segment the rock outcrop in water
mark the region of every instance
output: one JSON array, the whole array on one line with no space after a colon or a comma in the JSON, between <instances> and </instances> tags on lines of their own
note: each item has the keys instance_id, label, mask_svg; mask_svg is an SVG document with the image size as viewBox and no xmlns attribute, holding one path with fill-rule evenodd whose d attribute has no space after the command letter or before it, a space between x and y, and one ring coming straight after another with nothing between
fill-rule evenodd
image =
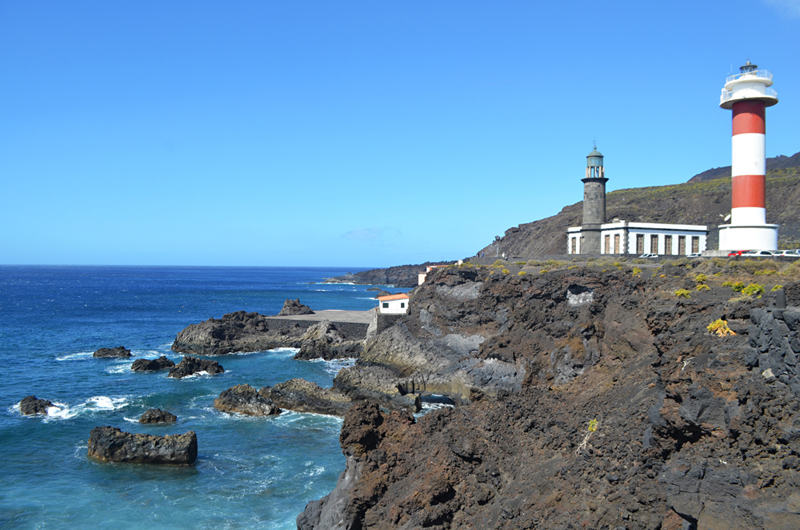
<instances>
[{"instance_id":1,"label":"rock outcrop in water","mask_svg":"<svg viewBox=\"0 0 800 530\"><path fill-rule=\"evenodd\" d=\"M274 404L272 400L262 395L254 388L246 384L235 386L224 391L214 400L214 408L226 413L237 413L255 416L263 416L276 415L281 413L281 409Z\"/></svg>"},{"instance_id":2,"label":"rock outcrop in water","mask_svg":"<svg viewBox=\"0 0 800 530\"><path fill-rule=\"evenodd\" d=\"M165 356L162 356L156 359L137 359L132 365L130 370L138 372L154 371L158 371L174 367L176 364Z\"/></svg>"},{"instance_id":3,"label":"rock outcrop in water","mask_svg":"<svg viewBox=\"0 0 800 530\"><path fill-rule=\"evenodd\" d=\"M314 314L314 311L308 306L300 303L299 298L293 300L287 299L278 315L279 316L307 315Z\"/></svg>"},{"instance_id":4,"label":"rock outcrop in water","mask_svg":"<svg viewBox=\"0 0 800 530\"><path fill-rule=\"evenodd\" d=\"M101 348L93 353L93 357L98 358L126 358L132 356L131 351L122 346L119 346L114 348Z\"/></svg>"},{"instance_id":5,"label":"rock outcrop in water","mask_svg":"<svg viewBox=\"0 0 800 530\"><path fill-rule=\"evenodd\" d=\"M520 276L467 268L434 271L412 294L410 314L369 340L356 366L339 373L333 386L350 397L374 401L353 406L345 417L340 442L348 463L333 493L310 504L297 520L299 529L416 528L456 529L477 528L781 529L800 527L800 398L796 369L800 343L797 321L800 288L794 268L781 276L762 272L776 269L768 262L686 260L643 272L612 263ZM432 412L415 421L407 412L384 412L376 404L431 392L450 396L459 406ZM762 283L767 293L745 296L722 284L726 282ZM784 296L769 289L782 283Z\"/></svg>"},{"instance_id":6,"label":"rock outcrop in water","mask_svg":"<svg viewBox=\"0 0 800 530\"><path fill-rule=\"evenodd\" d=\"M37 399L33 394L22 399L20 403L20 412L24 415L48 415L48 408L54 406L49 400L43 399Z\"/></svg>"},{"instance_id":7,"label":"rock outcrop in water","mask_svg":"<svg viewBox=\"0 0 800 530\"><path fill-rule=\"evenodd\" d=\"M177 416L167 411L159 409L149 409L140 417L139 422L145 424L172 423L177 422Z\"/></svg>"},{"instance_id":8,"label":"rock outcrop in water","mask_svg":"<svg viewBox=\"0 0 800 530\"><path fill-rule=\"evenodd\" d=\"M181 378L204 372L210 375L224 373L224 368L216 361L201 359L187 355L182 359L180 363L170 370L167 377L172 378Z\"/></svg>"},{"instance_id":9,"label":"rock outcrop in water","mask_svg":"<svg viewBox=\"0 0 800 530\"><path fill-rule=\"evenodd\" d=\"M117 428L106 426L92 429L88 445L88 456L97 460L126 463L166 464L185 465L193 464L196 460L198 451L197 436L192 430L184 434L157 436L124 432Z\"/></svg>"},{"instance_id":10,"label":"rock outcrop in water","mask_svg":"<svg viewBox=\"0 0 800 530\"><path fill-rule=\"evenodd\" d=\"M316 384L302 379L293 379L284 383L279 383L274 386L261 388L258 393L270 400L278 406L282 408L300 412L342 416L353 406L352 400L343 394L333 389L323 389Z\"/></svg>"},{"instance_id":11,"label":"rock outcrop in water","mask_svg":"<svg viewBox=\"0 0 800 530\"><path fill-rule=\"evenodd\" d=\"M271 325L268 317L252 312L241 311L226 314L220 319L212 318L200 323L190 325L178 334L172 346L172 351L201 355L218 355L236 352L247 352L262 351L282 347L300 347L306 329L298 325L290 326L281 326Z\"/></svg>"}]
</instances>

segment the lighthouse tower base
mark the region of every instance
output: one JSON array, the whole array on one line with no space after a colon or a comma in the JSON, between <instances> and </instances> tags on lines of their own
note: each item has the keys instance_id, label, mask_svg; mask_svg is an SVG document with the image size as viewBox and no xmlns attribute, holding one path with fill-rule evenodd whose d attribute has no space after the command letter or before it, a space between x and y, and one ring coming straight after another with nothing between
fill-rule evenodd
<instances>
[{"instance_id":1,"label":"lighthouse tower base","mask_svg":"<svg viewBox=\"0 0 800 530\"><path fill-rule=\"evenodd\" d=\"M778 244L778 231L779 225L762 224L758 225L719 225L719 249L728 251L739 250L777 250Z\"/></svg>"}]
</instances>

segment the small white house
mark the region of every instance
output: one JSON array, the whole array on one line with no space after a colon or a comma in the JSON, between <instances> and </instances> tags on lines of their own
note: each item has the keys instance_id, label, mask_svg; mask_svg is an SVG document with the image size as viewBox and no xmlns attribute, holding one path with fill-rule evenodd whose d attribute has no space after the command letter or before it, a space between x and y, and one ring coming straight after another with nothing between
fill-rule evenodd
<instances>
[{"instance_id":1,"label":"small white house","mask_svg":"<svg viewBox=\"0 0 800 530\"><path fill-rule=\"evenodd\" d=\"M425 281L428 273L432 270L438 268L446 267L446 265L432 265L426 267L426 271L423 273L418 273L418 285L422 285ZM463 262L463 260L459 260L458 265L461 265Z\"/></svg>"},{"instance_id":2,"label":"small white house","mask_svg":"<svg viewBox=\"0 0 800 530\"><path fill-rule=\"evenodd\" d=\"M409 295L405 293L397 294L378 297L379 304L378 309L381 314L403 314L407 313L409 305Z\"/></svg>"}]
</instances>

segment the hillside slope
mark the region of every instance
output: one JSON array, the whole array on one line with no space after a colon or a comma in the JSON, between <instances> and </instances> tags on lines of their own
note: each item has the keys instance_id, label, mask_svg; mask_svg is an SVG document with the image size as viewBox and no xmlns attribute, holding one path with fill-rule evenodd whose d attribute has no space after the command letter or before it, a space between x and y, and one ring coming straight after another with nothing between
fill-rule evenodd
<instances>
[{"instance_id":1,"label":"hillside slope","mask_svg":"<svg viewBox=\"0 0 800 530\"><path fill-rule=\"evenodd\" d=\"M643 222L710 225L708 248L717 248L718 242L717 226L730 211L731 201L731 182L729 177L708 180L702 176L709 172L704 172L692 178L689 182L675 185L617 190L607 194L607 221L618 218L628 221ZM582 201L565 207L557 215L508 229L500 240L479 250L489 256L504 254L516 257L533 257L567 253L567 227L580 225L582 218ZM780 167L768 171L766 191L767 222L780 225L780 240L800 240L800 153L791 157L778 157L771 160L780 162ZM786 160L795 160L798 166L785 167Z\"/></svg>"}]
</instances>

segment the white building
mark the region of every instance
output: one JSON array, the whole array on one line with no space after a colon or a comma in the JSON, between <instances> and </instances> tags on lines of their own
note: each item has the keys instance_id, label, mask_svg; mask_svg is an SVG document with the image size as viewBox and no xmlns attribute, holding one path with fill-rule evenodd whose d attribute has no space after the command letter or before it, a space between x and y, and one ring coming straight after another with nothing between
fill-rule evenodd
<instances>
[{"instance_id":1,"label":"white building","mask_svg":"<svg viewBox=\"0 0 800 530\"><path fill-rule=\"evenodd\" d=\"M616 219L612 223L601 224L601 254L634 254L639 255L647 253L663 255L686 255L702 252L707 248L708 227L704 225L689 225L630 222ZM567 254L582 254L582 227L569 227Z\"/></svg>"},{"instance_id":2,"label":"white building","mask_svg":"<svg viewBox=\"0 0 800 530\"><path fill-rule=\"evenodd\" d=\"M407 313L409 305L409 295L405 293L397 294L378 297L379 305L378 307L381 314L403 314Z\"/></svg>"},{"instance_id":3,"label":"white building","mask_svg":"<svg viewBox=\"0 0 800 530\"><path fill-rule=\"evenodd\" d=\"M423 273L418 273L418 285L422 285L425 281L428 273L433 269L446 267L448 265L432 265L426 267L426 271ZM457 264L460 265L463 263L463 260L459 260Z\"/></svg>"}]
</instances>

